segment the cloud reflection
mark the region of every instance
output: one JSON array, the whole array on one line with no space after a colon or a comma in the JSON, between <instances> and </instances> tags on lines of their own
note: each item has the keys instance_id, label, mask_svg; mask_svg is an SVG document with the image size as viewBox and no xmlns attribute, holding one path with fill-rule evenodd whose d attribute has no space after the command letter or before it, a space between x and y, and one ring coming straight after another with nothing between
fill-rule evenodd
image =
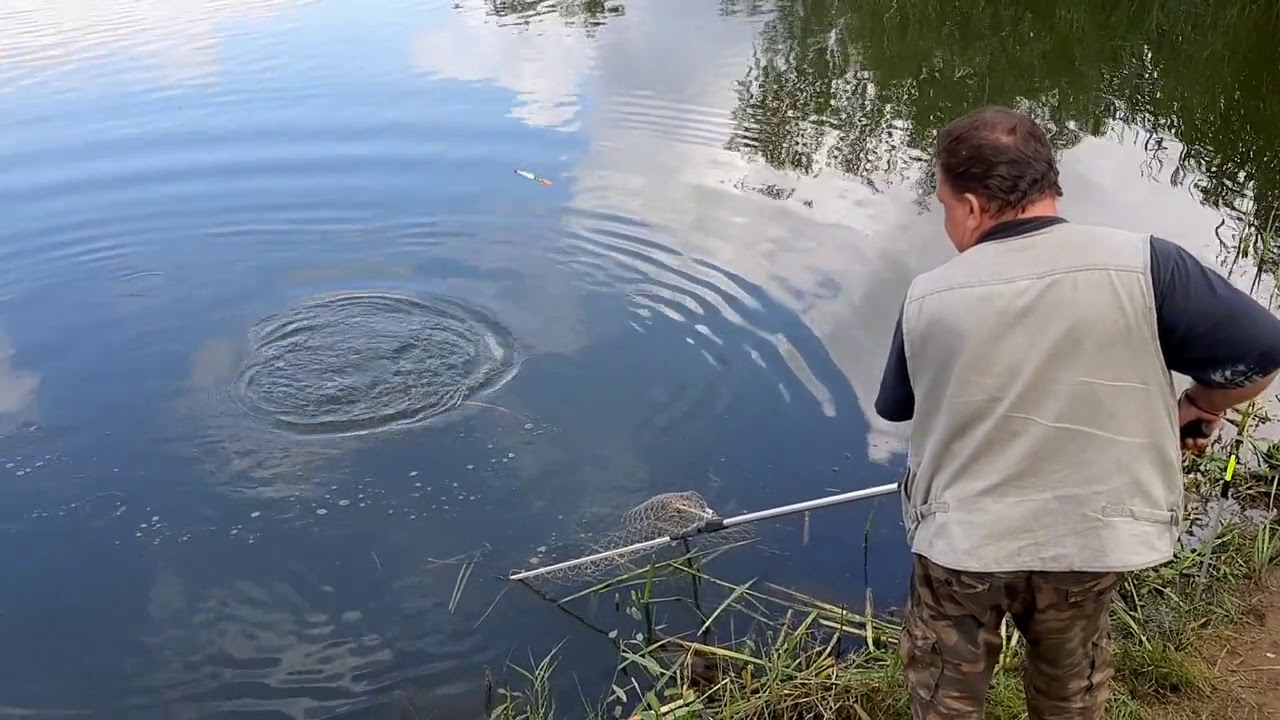
<instances>
[{"instance_id":1,"label":"cloud reflection","mask_svg":"<svg viewBox=\"0 0 1280 720\"><path fill-rule=\"evenodd\" d=\"M383 637L369 628L360 611L335 612L318 606L284 581L255 582L244 578L212 586L191 588L172 566L161 564L149 593L150 628L143 639L154 652L147 683L158 696L141 699L148 704L157 702L191 716L207 716L205 712L273 712L291 718L317 717L317 713L335 714L369 703L365 696L379 687L367 678L393 660L394 652ZM201 701L194 698L227 698ZM234 685L234 694L225 691Z\"/></svg>"},{"instance_id":2,"label":"cloud reflection","mask_svg":"<svg viewBox=\"0 0 1280 720\"><path fill-rule=\"evenodd\" d=\"M528 27L500 24L483 1L458 2L453 12L439 16L442 22L419 34L413 41L411 51L414 64L429 74L457 80L492 82L515 92L520 102L509 114L533 126L569 131L576 130L581 82L593 59L594 51L591 40L578 29L562 23L539 22Z\"/></svg>"},{"instance_id":3,"label":"cloud reflection","mask_svg":"<svg viewBox=\"0 0 1280 720\"><path fill-rule=\"evenodd\" d=\"M227 31L222 25L231 20L250 20L268 17L302 0L7 0L0 8L0 89L40 80L57 71L97 62L116 56L139 60L159 70L170 82L186 82L203 79L216 72L219 40Z\"/></svg>"},{"instance_id":4,"label":"cloud reflection","mask_svg":"<svg viewBox=\"0 0 1280 720\"><path fill-rule=\"evenodd\" d=\"M0 332L0 434L10 430L34 409L36 395L40 384L40 375L15 366L14 359L15 354L7 337Z\"/></svg>"},{"instance_id":5,"label":"cloud reflection","mask_svg":"<svg viewBox=\"0 0 1280 720\"><path fill-rule=\"evenodd\" d=\"M582 88L592 107L582 126L591 144L578 170L571 204L585 215L622 217L663 230L663 241L693 260L724 268L758 285L803 318L851 384L870 423L868 442L873 459L883 460L904 447L905 427L880 422L872 408L894 318L910 279L952 256L930 197L919 194L924 166L899 146L914 129L867 120L874 141L864 148L833 147L841 138L815 124L805 146L814 151L868 159L853 176L839 163L773 167L751 153L735 152L737 89L761 40L762 21L752 17L726 20L713 5L672 2L630 3L625 16L604 26L594 46L572 45L574 56L539 60L521 76L515 59L462 69L465 62L485 53L454 53L455 76L497 77L525 97L550 97L545 88ZM1085 140L1064 153L1065 211L1076 219L1152 231L1189 247L1206 260L1214 260L1215 228L1222 217L1165 177L1150 177L1149 161L1121 123L1114 134ZM493 57L520 58L531 55L529 35L491 24L482 36ZM462 12L458 22L483 23L475 12ZM541 23L546 38L557 36L556 29ZM895 154L907 153L894 162L873 161ZM825 389L810 383L810 390L821 399ZM584 81L583 62L594 63ZM804 367L792 367L803 378Z\"/></svg>"}]
</instances>

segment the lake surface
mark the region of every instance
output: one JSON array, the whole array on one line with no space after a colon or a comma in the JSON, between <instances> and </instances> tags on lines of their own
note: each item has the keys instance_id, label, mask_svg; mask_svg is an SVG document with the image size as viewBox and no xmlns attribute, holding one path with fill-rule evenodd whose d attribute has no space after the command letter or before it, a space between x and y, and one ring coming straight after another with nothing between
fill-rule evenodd
<instances>
[{"instance_id":1,"label":"lake surface","mask_svg":"<svg viewBox=\"0 0 1280 720\"><path fill-rule=\"evenodd\" d=\"M403 692L440 718L482 718L485 670L560 647L585 684L608 678L609 644L533 593L503 591L508 570L568 557L654 493L694 490L727 515L898 480L904 433L870 412L893 321L910 278L950 257L926 173L932 132L982 102L1018 103L1045 120L1061 150L1066 216L1152 232L1183 244L1265 298L1277 258L1249 230L1280 217L1280 54L1275 11L1225 2L1056 3L1031 11L926 0L795 2L732 0L419 0L19 0L0 7L0 648L0 715L77 710L99 717L399 717ZM761 545L726 554L716 570L729 579L779 583L858 607L868 580L882 606L900 601L908 569L896 498L867 502L759 527ZM476 561L459 595L458 558Z\"/></svg>"}]
</instances>

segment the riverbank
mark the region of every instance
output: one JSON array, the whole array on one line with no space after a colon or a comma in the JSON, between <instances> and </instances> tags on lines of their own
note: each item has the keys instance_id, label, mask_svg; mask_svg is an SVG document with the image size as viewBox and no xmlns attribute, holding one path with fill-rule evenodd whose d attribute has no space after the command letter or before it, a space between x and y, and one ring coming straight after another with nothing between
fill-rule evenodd
<instances>
[{"instance_id":1,"label":"riverbank","mask_svg":"<svg viewBox=\"0 0 1280 720\"><path fill-rule=\"evenodd\" d=\"M792 718L857 718L864 720L909 718L896 648L898 624L875 609L870 596L859 613L776 586L733 585L715 577L707 567L721 548L709 553L690 552L575 594L573 600L607 598L639 627L608 632L618 648L618 667L610 689L579 688L582 701L566 707L553 689L560 681L555 653L530 666L508 668L495 683L490 718L545 720L564 718L722 718L740 720ZM1128 577L1111 613L1115 670L1108 716L1114 718L1280 718L1280 602L1271 588L1279 582L1280 527L1276 520L1276 481L1280 474L1280 445L1255 439L1254 432L1272 421L1260 412L1248 418L1243 434L1234 432L1243 419L1239 415L1207 455L1187 460L1188 521L1184 543L1173 562ZM987 717L1001 720L1025 717L1019 667L1023 648L1016 630L1008 625L1001 664L991 685ZM1217 537L1210 545L1205 526L1234 453L1239 459Z\"/></svg>"}]
</instances>

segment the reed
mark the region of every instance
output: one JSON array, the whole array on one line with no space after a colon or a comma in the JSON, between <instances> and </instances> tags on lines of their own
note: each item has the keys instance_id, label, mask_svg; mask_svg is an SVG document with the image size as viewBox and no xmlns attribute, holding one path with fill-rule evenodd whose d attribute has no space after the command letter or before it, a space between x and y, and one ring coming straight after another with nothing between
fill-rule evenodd
<instances>
[{"instance_id":1,"label":"reed","mask_svg":"<svg viewBox=\"0 0 1280 720\"><path fill-rule=\"evenodd\" d=\"M826 719L895 720L908 718L907 695L897 651L898 623L873 614L869 597L862 613L787 588L753 580L734 584L707 570L709 560L742 544L704 552L689 550L674 560L655 563L576 594L629 599L625 613L643 629L633 634L611 631L618 649L613 683L592 701L579 687L574 707L557 708L553 700L555 653L523 667L512 664L489 716L495 720L627 719L820 720ZM1208 455L1187 462L1188 495L1212 498L1233 447L1241 455L1232 494L1241 509L1226 517L1211 549L1204 545L1183 547L1171 563L1127 577L1112 610L1113 653L1116 669L1107 717L1120 719L1200 717L1224 683L1211 656L1225 635L1245 621L1251 594L1278 562L1280 530L1274 514L1280 466L1280 448L1249 436L1222 440ZM1024 645L1011 623L1004 628L1005 647L989 693L987 717L998 720L1026 718L1020 671ZM695 619L679 631L657 611L666 604L692 609L695 602L669 590L673 587L697 588L702 598ZM1206 553L1212 551L1206 584L1201 588L1199 577ZM1271 421L1257 411L1249 426Z\"/></svg>"}]
</instances>

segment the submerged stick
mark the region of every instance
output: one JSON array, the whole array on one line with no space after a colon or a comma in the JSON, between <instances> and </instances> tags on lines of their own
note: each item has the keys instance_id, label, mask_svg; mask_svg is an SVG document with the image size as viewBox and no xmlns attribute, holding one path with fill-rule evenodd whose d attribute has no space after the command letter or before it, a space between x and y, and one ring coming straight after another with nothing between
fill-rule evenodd
<instances>
[{"instance_id":1,"label":"submerged stick","mask_svg":"<svg viewBox=\"0 0 1280 720\"><path fill-rule=\"evenodd\" d=\"M463 564L455 584L449 607L450 615L454 612L460 599L463 589L475 565L475 561L473 560Z\"/></svg>"},{"instance_id":2,"label":"submerged stick","mask_svg":"<svg viewBox=\"0 0 1280 720\"><path fill-rule=\"evenodd\" d=\"M473 629L476 628L486 619L496 606L498 602L505 593L506 591L510 589L511 585L505 585L499 593L486 611L477 622L473 625Z\"/></svg>"},{"instance_id":3,"label":"submerged stick","mask_svg":"<svg viewBox=\"0 0 1280 720\"><path fill-rule=\"evenodd\" d=\"M442 560L429 557L425 559L430 563L422 567L423 572L445 565L452 565L465 564L479 560L485 551L491 549L491 546L486 543L483 547L459 555L452 558Z\"/></svg>"},{"instance_id":4,"label":"submerged stick","mask_svg":"<svg viewBox=\"0 0 1280 720\"><path fill-rule=\"evenodd\" d=\"M467 405L496 410L509 414L526 422L530 420L528 417L499 405L470 400L464 400L459 403L461 405Z\"/></svg>"}]
</instances>

